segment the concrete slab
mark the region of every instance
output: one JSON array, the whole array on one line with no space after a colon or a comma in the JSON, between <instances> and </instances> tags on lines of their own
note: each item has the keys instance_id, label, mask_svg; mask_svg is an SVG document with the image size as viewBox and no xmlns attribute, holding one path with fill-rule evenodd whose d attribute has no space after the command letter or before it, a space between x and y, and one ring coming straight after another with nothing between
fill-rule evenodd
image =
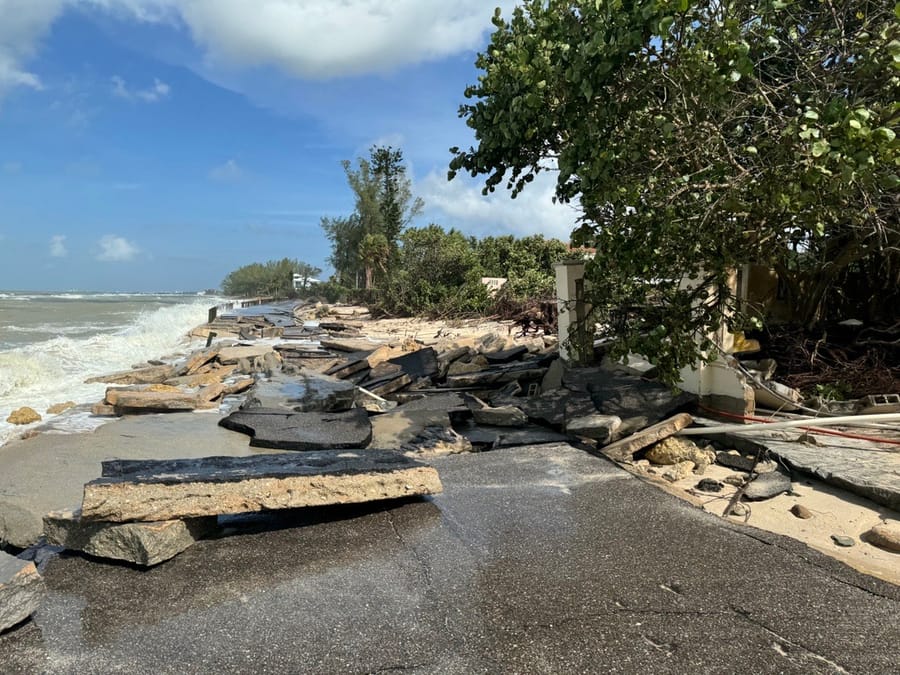
<instances>
[{"instance_id":1,"label":"concrete slab","mask_svg":"<svg viewBox=\"0 0 900 675\"><path fill-rule=\"evenodd\" d=\"M740 450L754 451L761 446L768 449L773 458L780 459L793 470L812 475L826 482L872 500L877 503L900 512L900 448L861 440L823 435L815 435L815 445L800 440L804 434L803 430L769 431L761 430L737 434L709 435L710 440L717 440Z\"/></svg>"},{"instance_id":2,"label":"concrete slab","mask_svg":"<svg viewBox=\"0 0 900 675\"><path fill-rule=\"evenodd\" d=\"M65 509L81 502L83 485L101 474L101 461L117 458L126 459L158 459L200 457L211 454L237 456L261 454L247 445L247 436L233 433L217 426L219 415L214 413L197 414L136 416L110 422L92 433L67 435L46 432L28 440L19 440L0 447L0 543L8 543L20 548L26 548L37 541L43 530L42 518L47 512Z\"/></svg>"},{"instance_id":3,"label":"concrete slab","mask_svg":"<svg viewBox=\"0 0 900 675\"><path fill-rule=\"evenodd\" d=\"M81 512L81 521L148 522L325 505L355 503L433 494L442 491L436 470L394 452L330 450L297 454L279 454L250 457L213 457L162 461L148 460L116 460L102 463L102 477L85 484Z\"/></svg>"},{"instance_id":4,"label":"concrete slab","mask_svg":"<svg viewBox=\"0 0 900 675\"><path fill-rule=\"evenodd\" d=\"M351 383L310 370L303 370L295 375L279 373L257 383L254 389L242 405L242 409L264 408L277 409L299 412L323 411L330 412L348 410L353 406L355 398L355 386Z\"/></svg>"},{"instance_id":5,"label":"concrete slab","mask_svg":"<svg viewBox=\"0 0 900 675\"><path fill-rule=\"evenodd\" d=\"M219 426L251 436L250 445L260 448L305 451L333 448L361 448L369 445L372 435L372 428L366 411L359 407L346 412L292 413L270 408L254 408L235 412L219 421Z\"/></svg>"},{"instance_id":6,"label":"concrete slab","mask_svg":"<svg viewBox=\"0 0 900 675\"><path fill-rule=\"evenodd\" d=\"M312 510L242 530L242 536L200 542L165 565L144 572L125 567L99 565L78 557L52 559L44 574L51 593L30 624L0 638L4 669L13 672L256 672L575 673L579 672L720 673L756 671L770 673L895 672L900 589L860 574L792 540L720 520L646 484L600 459L562 444L446 457L435 460L446 491L425 501Z\"/></svg>"}]
</instances>

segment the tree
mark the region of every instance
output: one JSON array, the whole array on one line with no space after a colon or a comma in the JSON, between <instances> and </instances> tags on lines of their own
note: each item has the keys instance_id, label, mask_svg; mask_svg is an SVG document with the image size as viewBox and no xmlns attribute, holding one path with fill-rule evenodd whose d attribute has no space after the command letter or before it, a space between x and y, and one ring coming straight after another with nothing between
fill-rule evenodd
<instances>
[{"instance_id":1,"label":"tree","mask_svg":"<svg viewBox=\"0 0 900 675\"><path fill-rule=\"evenodd\" d=\"M617 341L619 354L632 349L653 356L663 376L674 381L680 368L714 353L708 337L723 320L733 325L736 316L728 282L729 271L748 261L772 265L787 285L797 318L809 326L819 320L833 285L851 266L876 266L891 271L885 284L900 283L898 214L898 103L900 44L896 19L900 11L883 0L602 0L595 2L528 0L506 21L496 14L491 44L475 63L484 73L464 94L473 101L460 108L479 145L464 151L454 148L449 178L462 171L485 176L485 193L504 183L515 197L540 171L557 168L557 199L579 201L583 216L575 241L598 248L598 255L587 271L593 286L589 298ZM632 311L652 303L657 311Z\"/></svg>"},{"instance_id":2,"label":"tree","mask_svg":"<svg viewBox=\"0 0 900 675\"><path fill-rule=\"evenodd\" d=\"M293 285L293 274L298 273L303 275L306 280L320 273L320 269L308 264L294 259L285 258L280 260L274 260L263 263L253 263L237 269L228 274L222 283L222 290L227 295L239 297L266 296L277 298L285 298L294 297L296 293Z\"/></svg>"},{"instance_id":3,"label":"tree","mask_svg":"<svg viewBox=\"0 0 900 675\"><path fill-rule=\"evenodd\" d=\"M413 197L401 150L380 146L372 146L369 159L358 158L356 169L348 159L341 163L355 198L354 214L344 218L322 218L321 226L332 244L332 253L329 259L340 282L358 288L361 276L365 278L366 288L373 288L378 274L385 275L390 267L389 263L397 254L399 238L404 228L422 211L423 203L421 199ZM385 251L383 243L387 246L387 256L382 255Z\"/></svg>"}]
</instances>

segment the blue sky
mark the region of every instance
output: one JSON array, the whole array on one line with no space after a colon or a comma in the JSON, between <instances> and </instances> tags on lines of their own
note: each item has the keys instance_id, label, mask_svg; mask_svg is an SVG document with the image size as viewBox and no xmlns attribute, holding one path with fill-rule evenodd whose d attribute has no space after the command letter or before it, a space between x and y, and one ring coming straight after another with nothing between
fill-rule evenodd
<instances>
[{"instance_id":1,"label":"blue sky","mask_svg":"<svg viewBox=\"0 0 900 675\"><path fill-rule=\"evenodd\" d=\"M227 272L243 264L288 256L325 268L329 249L318 224L321 217L348 214L354 206L339 161L365 155L373 143L391 144L404 150L416 191L427 207L418 224L437 223L476 235L542 233L566 238L576 214L551 203L552 183L536 183L514 202L506 194L482 198L479 183L465 179L446 182L449 146L472 144L472 134L456 116L466 85L476 80L475 54L488 41L494 4L474 0L91 0L0 0L0 290L174 291L217 287ZM499 2L508 13L513 2Z\"/></svg>"}]
</instances>

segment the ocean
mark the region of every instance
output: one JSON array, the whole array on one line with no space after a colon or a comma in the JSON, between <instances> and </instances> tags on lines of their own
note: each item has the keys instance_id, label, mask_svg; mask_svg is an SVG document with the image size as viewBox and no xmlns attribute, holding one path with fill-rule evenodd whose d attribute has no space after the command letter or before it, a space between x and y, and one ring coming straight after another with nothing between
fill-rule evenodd
<instances>
[{"instance_id":1,"label":"ocean","mask_svg":"<svg viewBox=\"0 0 900 675\"><path fill-rule=\"evenodd\" d=\"M218 297L178 294L59 293L0 292L0 446L31 427L15 427L5 421L11 411L23 406L34 408L53 429L64 432L89 431L105 421L82 410L54 416L44 412L53 404L70 401L80 404L95 403L103 398L106 384L83 384L86 378L129 368L146 360L187 353L193 347L202 346L202 340L190 341L186 334L194 327L207 321L208 309L222 301Z\"/></svg>"}]
</instances>

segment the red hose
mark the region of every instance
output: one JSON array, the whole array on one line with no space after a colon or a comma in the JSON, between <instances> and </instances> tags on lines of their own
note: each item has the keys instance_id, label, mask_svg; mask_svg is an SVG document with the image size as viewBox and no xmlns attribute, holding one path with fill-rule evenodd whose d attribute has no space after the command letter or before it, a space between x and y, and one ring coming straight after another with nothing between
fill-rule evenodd
<instances>
[{"instance_id":1,"label":"red hose","mask_svg":"<svg viewBox=\"0 0 900 675\"><path fill-rule=\"evenodd\" d=\"M811 433L835 436L846 438L900 446L900 440L896 440L874 437L831 430L814 427L799 426L795 428ZM762 423L772 423L773 420L751 416L744 416L723 411L699 404L700 408L708 412L724 417L746 421Z\"/></svg>"}]
</instances>

